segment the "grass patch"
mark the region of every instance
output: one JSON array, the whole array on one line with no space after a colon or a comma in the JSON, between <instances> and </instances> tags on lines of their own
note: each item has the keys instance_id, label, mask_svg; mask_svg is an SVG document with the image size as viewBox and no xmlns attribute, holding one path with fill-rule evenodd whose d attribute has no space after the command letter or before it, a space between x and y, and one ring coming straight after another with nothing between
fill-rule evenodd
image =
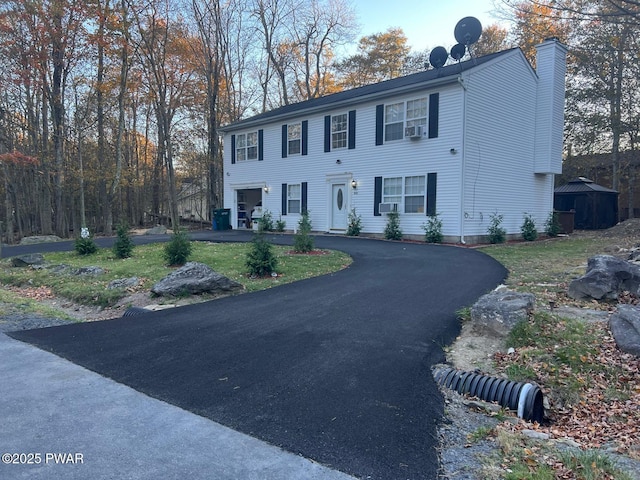
<instances>
[{"instance_id":1,"label":"grass patch","mask_svg":"<svg viewBox=\"0 0 640 480\"><path fill-rule=\"evenodd\" d=\"M13 314L34 315L47 318L59 318L64 320L77 321L72 317L56 309L43 304L35 299L25 298L13 292L2 289L0 289L0 316L8 316Z\"/></svg>"},{"instance_id":2,"label":"grass patch","mask_svg":"<svg viewBox=\"0 0 640 480\"><path fill-rule=\"evenodd\" d=\"M0 261L0 283L8 285L37 287L44 286L50 287L54 294L85 305L112 306L128 293L121 289L106 290L106 286L112 280L135 276L142 280L140 290L148 290L155 283L174 270L165 264L163 244L136 246L132 257L118 260L111 249L102 249L90 256L81 256L74 252L52 253L43 254L48 265L66 265L75 268L91 265L105 269L105 274L97 276L78 276L67 273L55 273L50 267L38 270L11 267L9 260ZM246 256L250 245L242 243L237 244L194 242L190 260L207 264L216 271L242 284L250 292L335 272L348 266L351 262L351 258L342 252L328 251L322 255L290 255L291 246L274 246L273 250L278 260L277 277L250 279L246 272Z\"/></svg>"},{"instance_id":3,"label":"grass patch","mask_svg":"<svg viewBox=\"0 0 640 480\"><path fill-rule=\"evenodd\" d=\"M564 291L566 285L573 279L584 274L588 258L597 254L601 254L605 246L610 245L610 239L602 238L553 238L532 243L527 242L503 245L493 245L480 248L483 252L491 256L503 264L509 271L507 285L514 289L534 293L546 293L552 285L559 287Z\"/></svg>"},{"instance_id":4,"label":"grass patch","mask_svg":"<svg viewBox=\"0 0 640 480\"><path fill-rule=\"evenodd\" d=\"M488 480L554 480L558 478L569 478L577 480L631 480L630 476L619 470L607 455L593 450L580 451L575 449L562 451L553 448L550 444L502 430L498 430L496 439L499 449L499 455L492 455L485 458L480 478Z\"/></svg>"}]
</instances>

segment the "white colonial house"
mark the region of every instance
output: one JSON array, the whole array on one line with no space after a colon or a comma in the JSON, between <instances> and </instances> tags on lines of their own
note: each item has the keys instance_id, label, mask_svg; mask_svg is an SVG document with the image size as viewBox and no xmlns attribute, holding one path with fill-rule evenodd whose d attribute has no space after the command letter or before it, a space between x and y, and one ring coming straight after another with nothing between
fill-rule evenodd
<instances>
[{"instance_id":1,"label":"white colonial house","mask_svg":"<svg viewBox=\"0 0 640 480\"><path fill-rule=\"evenodd\" d=\"M553 208L554 174L561 174L566 60L566 48L555 39L549 39L537 47L536 69L532 68L519 47L431 70L287 106L224 126L224 204L230 211L232 228L250 228L251 213L269 210L274 218L286 221L287 229L295 230L301 211L308 211L315 231L345 233L351 209L362 218L362 233L382 234L387 221L385 212L397 208L403 235L421 237L427 216L437 213L442 221L445 241L462 242L477 241L487 234L491 214L503 215L502 227L510 234L519 234L526 213L533 217L540 231Z\"/></svg>"}]
</instances>

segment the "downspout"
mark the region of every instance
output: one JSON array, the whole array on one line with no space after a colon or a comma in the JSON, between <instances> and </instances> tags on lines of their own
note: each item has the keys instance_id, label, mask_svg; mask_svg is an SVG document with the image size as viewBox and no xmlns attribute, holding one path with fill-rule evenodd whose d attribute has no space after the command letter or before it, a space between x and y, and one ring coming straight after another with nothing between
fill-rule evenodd
<instances>
[{"instance_id":1,"label":"downspout","mask_svg":"<svg viewBox=\"0 0 640 480\"><path fill-rule=\"evenodd\" d=\"M461 165L460 188L460 224L459 228L460 236L460 242L462 245L466 244L464 233L464 219L465 191L464 187L465 169L465 163L466 151L465 147L466 141L467 122L466 115L466 92L467 88L461 75L458 78L458 82L461 86L463 90L463 109L462 114L463 122L462 126L463 130L462 135L461 156Z\"/></svg>"}]
</instances>

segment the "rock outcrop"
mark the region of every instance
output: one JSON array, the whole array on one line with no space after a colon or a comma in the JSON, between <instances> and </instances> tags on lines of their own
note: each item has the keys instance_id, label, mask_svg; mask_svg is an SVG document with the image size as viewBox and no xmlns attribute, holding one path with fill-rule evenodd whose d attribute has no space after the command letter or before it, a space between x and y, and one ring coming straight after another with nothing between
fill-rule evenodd
<instances>
[{"instance_id":1,"label":"rock outcrop","mask_svg":"<svg viewBox=\"0 0 640 480\"><path fill-rule=\"evenodd\" d=\"M198 262L188 262L182 267L173 272L155 284L151 289L152 293L159 296L178 296L191 294L214 293L235 293L245 288L242 285L230 279L215 271L206 265Z\"/></svg>"}]
</instances>

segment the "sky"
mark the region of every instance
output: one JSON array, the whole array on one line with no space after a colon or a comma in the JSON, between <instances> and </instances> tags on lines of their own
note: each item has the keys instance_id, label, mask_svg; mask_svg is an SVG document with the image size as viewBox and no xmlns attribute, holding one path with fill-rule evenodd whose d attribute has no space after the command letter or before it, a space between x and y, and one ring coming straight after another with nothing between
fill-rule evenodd
<instances>
[{"instance_id":1,"label":"sky","mask_svg":"<svg viewBox=\"0 0 640 480\"><path fill-rule=\"evenodd\" d=\"M481 23L483 27L496 23L508 27L505 23L498 18L491 15L494 10L494 0L353 0L358 21L361 27L360 33L357 38L385 31L390 27L401 27L408 39L409 46L415 51L430 49L440 45L449 48L455 44L454 30L456 25L462 18L470 16L477 18Z\"/></svg>"}]
</instances>

